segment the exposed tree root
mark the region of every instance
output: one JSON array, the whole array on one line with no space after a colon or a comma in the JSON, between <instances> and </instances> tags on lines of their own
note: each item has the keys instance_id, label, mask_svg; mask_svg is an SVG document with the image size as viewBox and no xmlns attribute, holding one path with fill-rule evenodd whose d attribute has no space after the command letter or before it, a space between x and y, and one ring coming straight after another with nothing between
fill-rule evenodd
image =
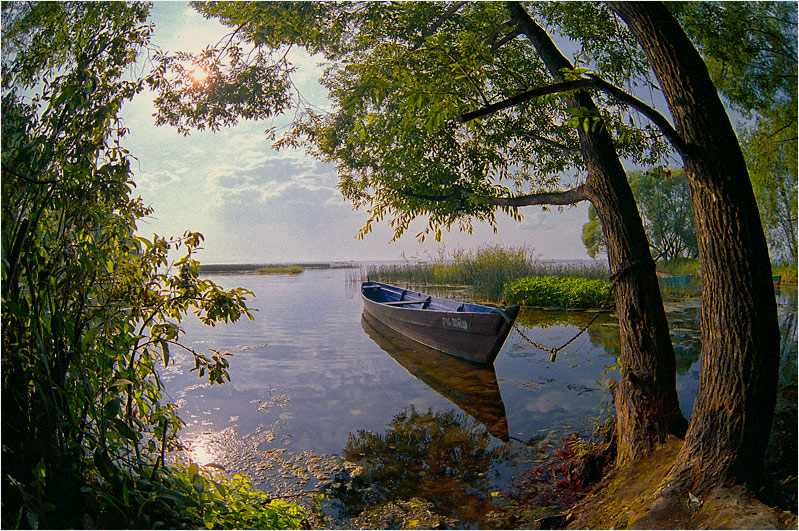
<instances>
[{"instance_id":1,"label":"exposed tree root","mask_svg":"<svg viewBox=\"0 0 799 531\"><path fill-rule=\"evenodd\" d=\"M757 500L742 486L718 486L705 494L700 498L686 490L674 488L657 491L669 471L682 445L682 440L672 437L650 456L614 470L597 485L592 493L573 508L564 525L571 529L797 529L797 518L795 514L770 507Z\"/></svg>"}]
</instances>

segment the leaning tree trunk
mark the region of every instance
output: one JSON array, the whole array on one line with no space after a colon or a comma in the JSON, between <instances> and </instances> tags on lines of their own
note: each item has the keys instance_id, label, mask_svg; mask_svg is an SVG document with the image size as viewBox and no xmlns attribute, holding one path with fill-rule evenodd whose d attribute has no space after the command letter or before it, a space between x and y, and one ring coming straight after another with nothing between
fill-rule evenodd
<instances>
[{"instance_id":1,"label":"leaning tree trunk","mask_svg":"<svg viewBox=\"0 0 799 531\"><path fill-rule=\"evenodd\" d=\"M580 131L581 150L588 170L586 189L602 223L614 285L621 340L620 379L614 392L614 404L617 415L617 465L648 454L670 434L684 435L687 423L680 410L676 390L675 356L648 242L636 204L625 173L607 130L602 128L595 132ZM561 68L574 68L557 48L547 34L529 15L520 4L514 2L509 5L514 20L534 45L554 78L559 80ZM573 106L596 110L595 104L588 93L580 92L571 97Z\"/></svg>"},{"instance_id":2,"label":"leaning tree trunk","mask_svg":"<svg viewBox=\"0 0 799 531\"><path fill-rule=\"evenodd\" d=\"M689 487L696 492L722 481L733 480L756 484L762 479L764 456L772 423L778 379L779 353L779 332L768 250L746 166L737 138L703 61L675 19L662 3L610 2L610 7L624 19L646 53L667 99L678 132L687 147L682 153L689 182L702 267L701 369L698 392L685 443L667 480L675 488Z\"/></svg>"}]
</instances>

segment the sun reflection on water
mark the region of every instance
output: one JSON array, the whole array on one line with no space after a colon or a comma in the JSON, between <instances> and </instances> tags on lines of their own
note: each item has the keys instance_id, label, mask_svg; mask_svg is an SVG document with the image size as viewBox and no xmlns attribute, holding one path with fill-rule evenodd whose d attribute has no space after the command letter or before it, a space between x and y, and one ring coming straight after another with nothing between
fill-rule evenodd
<instances>
[{"instance_id":1,"label":"sun reflection on water","mask_svg":"<svg viewBox=\"0 0 799 531\"><path fill-rule=\"evenodd\" d=\"M190 446L189 455L191 460L201 466L206 466L212 463L219 457L214 450L210 436L203 434L191 442Z\"/></svg>"}]
</instances>

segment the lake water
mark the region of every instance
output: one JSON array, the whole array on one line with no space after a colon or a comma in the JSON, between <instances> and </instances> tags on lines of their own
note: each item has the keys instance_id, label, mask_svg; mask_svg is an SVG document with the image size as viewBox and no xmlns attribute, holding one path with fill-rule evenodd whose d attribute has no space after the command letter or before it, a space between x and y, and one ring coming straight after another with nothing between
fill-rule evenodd
<instances>
[{"instance_id":1,"label":"lake water","mask_svg":"<svg viewBox=\"0 0 799 531\"><path fill-rule=\"evenodd\" d=\"M515 478L541 459L542 446L556 447L562 437L574 432L589 434L597 418L607 413L609 396L601 386L602 377L612 375L619 349L618 324L613 316L601 315L588 331L550 362L548 353L535 349L517 330L512 331L492 370L475 367L428 351L362 319L362 305L357 284L349 281L352 269L307 270L300 275L222 275L208 277L225 287L242 286L254 292L255 320L208 328L193 318L186 318L184 344L200 352L230 352L230 383L213 387L195 374L189 355L175 355L175 362L163 374L169 396L180 405L179 415L187 423L182 436L193 461L221 466L229 473L246 472L261 489L281 497L333 485L343 492L368 475L371 481L402 476L417 490L428 483L446 491L428 495L450 509L460 525L481 525L476 508L491 503L492 494L512 487ZM685 415L690 414L698 378L698 299L691 299L667 305L678 361L678 390ZM519 315L520 331L531 340L556 347L571 337L594 315L583 312L528 310ZM796 385L796 291L783 289L778 297L783 335L783 385ZM401 497L403 485L386 481L363 502ZM456 441L442 450L429 434ZM460 466L478 467L472 481L463 470L451 469ZM454 448L459 457L450 463L444 455ZM437 452L443 455L435 464L424 460ZM447 465L431 478L441 461ZM413 448L422 433L426 439ZM467 456L480 457L472 464ZM419 361L432 357L436 363Z\"/></svg>"}]
</instances>

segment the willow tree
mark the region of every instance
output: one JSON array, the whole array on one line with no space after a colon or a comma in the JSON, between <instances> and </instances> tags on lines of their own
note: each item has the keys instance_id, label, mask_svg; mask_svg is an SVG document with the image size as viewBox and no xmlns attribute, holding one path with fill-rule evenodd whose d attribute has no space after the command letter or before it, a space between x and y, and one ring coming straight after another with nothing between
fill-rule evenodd
<instances>
[{"instance_id":1,"label":"willow tree","mask_svg":"<svg viewBox=\"0 0 799 531\"><path fill-rule=\"evenodd\" d=\"M737 127L773 260L780 259L795 264L797 260L797 73L799 62L797 55L797 6L796 2L764 1L760 2L690 2L667 5L705 59L711 79L729 105L748 118Z\"/></svg>"},{"instance_id":2,"label":"willow tree","mask_svg":"<svg viewBox=\"0 0 799 531\"><path fill-rule=\"evenodd\" d=\"M369 214L360 235L369 233L373 224L388 218L399 238L417 217L427 217L428 225L419 238L456 226L468 232L475 222L495 223L498 210L518 219L522 207L538 205L570 205L590 200L602 219L621 327L621 377L615 398L619 463L647 453L670 433L683 434L686 423L679 409L675 387L674 355L648 242L619 156L653 165L665 155L667 149L656 130L632 128L623 107L601 93L594 98L588 93L598 81L582 76L589 69L614 82L633 71L644 77L647 64L636 54L630 34L622 32L614 43L604 39L619 28L613 15L584 3L567 6L459 2L455 3L340 4L206 3L195 5L200 12L233 28L230 38L192 59L210 74L204 84L186 82L187 54L161 57L158 105L160 121L181 129L228 126L240 118L267 117L290 108L288 48L296 44L323 55L327 62L322 78L334 110L320 113L309 106L276 146L306 147L319 159L336 164L342 194ZM561 52L543 26L549 21L581 38L582 46L572 62Z\"/></svg>"},{"instance_id":3,"label":"willow tree","mask_svg":"<svg viewBox=\"0 0 799 531\"><path fill-rule=\"evenodd\" d=\"M780 338L768 250L747 168L738 140L703 60L675 19L661 3L610 3L635 34L659 80L675 121L676 143L684 163L691 192L700 258L703 266L702 285L702 362L698 393L686 441L668 478L670 484L703 490L721 481L735 480L757 485L762 481L764 457L772 422L777 390Z\"/></svg>"}]
</instances>

